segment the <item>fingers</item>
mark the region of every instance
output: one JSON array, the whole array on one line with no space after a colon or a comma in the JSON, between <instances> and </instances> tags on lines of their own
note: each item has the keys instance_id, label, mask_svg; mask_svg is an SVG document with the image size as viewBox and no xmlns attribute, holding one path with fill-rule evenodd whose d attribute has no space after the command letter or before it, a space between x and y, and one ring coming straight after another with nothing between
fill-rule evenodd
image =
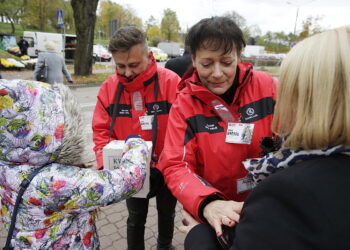
<instances>
[{"instance_id":1,"label":"fingers","mask_svg":"<svg viewBox=\"0 0 350 250\"><path fill-rule=\"evenodd\" d=\"M178 229L180 232L187 234L189 230L188 231L188 226L179 226Z\"/></svg>"},{"instance_id":2,"label":"fingers","mask_svg":"<svg viewBox=\"0 0 350 250\"><path fill-rule=\"evenodd\" d=\"M221 222L222 224L227 226L232 227L235 225L235 221L226 216L223 216L221 220Z\"/></svg>"},{"instance_id":3,"label":"fingers","mask_svg":"<svg viewBox=\"0 0 350 250\"><path fill-rule=\"evenodd\" d=\"M227 218L234 222L239 222L240 215L239 214L235 212L232 212L224 216L229 217Z\"/></svg>"},{"instance_id":4,"label":"fingers","mask_svg":"<svg viewBox=\"0 0 350 250\"><path fill-rule=\"evenodd\" d=\"M215 220L211 223L209 222L214 229L216 233L216 236L219 237L222 235L221 221L219 220Z\"/></svg>"}]
</instances>

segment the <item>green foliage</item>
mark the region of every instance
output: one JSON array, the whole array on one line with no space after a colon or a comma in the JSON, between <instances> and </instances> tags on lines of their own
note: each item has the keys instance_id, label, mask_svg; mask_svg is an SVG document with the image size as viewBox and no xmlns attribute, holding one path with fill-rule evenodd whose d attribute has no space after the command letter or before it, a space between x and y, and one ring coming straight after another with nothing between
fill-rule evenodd
<instances>
[{"instance_id":1,"label":"green foliage","mask_svg":"<svg viewBox=\"0 0 350 250\"><path fill-rule=\"evenodd\" d=\"M319 23L322 19L323 18L318 16L316 17L308 16L303 22L303 28L299 35L298 40L302 40L308 37L318 33L322 32L323 29L321 27Z\"/></svg>"},{"instance_id":2,"label":"green foliage","mask_svg":"<svg viewBox=\"0 0 350 250\"><path fill-rule=\"evenodd\" d=\"M256 44L259 45L264 46L266 51L268 52L285 53L289 51L290 47L291 44L294 38L294 36L292 33L286 34L283 32L272 32L268 31L265 35L259 36L256 37Z\"/></svg>"},{"instance_id":3,"label":"green foliage","mask_svg":"<svg viewBox=\"0 0 350 250\"><path fill-rule=\"evenodd\" d=\"M120 5L109 0L104 0L106 1L101 1L98 15L97 19L96 30L98 37L104 39L109 39L110 35L110 28L109 30L110 21L117 20L117 29L127 24L132 24L139 28L142 28L142 19L136 16L135 12L132 8L128 7L124 7Z\"/></svg>"},{"instance_id":4,"label":"green foliage","mask_svg":"<svg viewBox=\"0 0 350 250\"><path fill-rule=\"evenodd\" d=\"M145 27L146 33L152 26L156 26L159 27L158 22L155 18L155 17L151 15L147 21L145 23Z\"/></svg>"},{"instance_id":5,"label":"green foliage","mask_svg":"<svg viewBox=\"0 0 350 250\"><path fill-rule=\"evenodd\" d=\"M161 40L161 31L159 27L155 25L152 26L151 25L147 31L146 30L147 38L150 42L151 41L153 46L157 46L157 45Z\"/></svg>"},{"instance_id":6,"label":"green foliage","mask_svg":"<svg viewBox=\"0 0 350 250\"><path fill-rule=\"evenodd\" d=\"M56 11L60 9L64 9L64 21L70 21L70 23L64 25L69 27L68 31L72 32L72 26L73 28L72 21L73 21L72 16L72 10L68 8L70 4L63 0L57 0L53 1L49 0L32 0L30 1L26 1L24 8L24 12L22 24L29 27L45 32L58 32L57 25L57 16Z\"/></svg>"},{"instance_id":7,"label":"green foliage","mask_svg":"<svg viewBox=\"0 0 350 250\"><path fill-rule=\"evenodd\" d=\"M244 36L244 40L246 41L246 44L249 39L251 35L251 33L249 27L245 24L247 23L245 18L235 11L231 10L233 11L230 11L226 12L223 16L227 17L232 19L242 31Z\"/></svg>"},{"instance_id":8,"label":"green foliage","mask_svg":"<svg viewBox=\"0 0 350 250\"><path fill-rule=\"evenodd\" d=\"M177 41L179 38L181 28L175 11L173 11L170 9L165 9L163 13L163 17L161 23L161 32L163 36L163 38L167 40L168 41Z\"/></svg>"},{"instance_id":9,"label":"green foliage","mask_svg":"<svg viewBox=\"0 0 350 250\"><path fill-rule=\"evenodd\" d=\"M1 0L0 3L0 16L4 17L10 21L11 25L11 33L15 34L15 24L18 24L24 10L23 11L23 7L24 3L23 0Z\"/></svg>"},{"instance_id":10,"label":"green foliage","mask_svg":"<svg viewBox=\"0 0 350 250\"><path fill-rule=\"evenodd\" d=\"M4 50L0 49L0 58L12 58L18 61L22 60L18 57L11 54Z\"/></svg>"}]
</instances>

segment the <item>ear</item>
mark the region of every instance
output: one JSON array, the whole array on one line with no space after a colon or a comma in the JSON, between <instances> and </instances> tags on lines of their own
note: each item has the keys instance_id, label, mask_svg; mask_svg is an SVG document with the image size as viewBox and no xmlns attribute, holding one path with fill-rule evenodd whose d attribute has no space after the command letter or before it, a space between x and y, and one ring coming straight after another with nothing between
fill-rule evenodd
<instances>
[{"instance_id":1,"label":"ear","mask_svg":"<svg viewBox=\"0 0 350 250\"><path fill-rule=\"evenodd\" d=\"M241 63L242 62L241 57L244 50L244 48L243 48L239 51L238 58L238 63Z\"/></svg>"},{"instance_id":2,"label":"ear","mask_svg":"<svg viewBox=\"0 0 350 250\"><path fill-rule=\"evenodd\" d=\"M196 67L195 55L191 55L192 63L193 68L197 68Z\"/></svg>"},{"instance_id":3,"label":"ear","mask_svg":"<svg viewBox=\"0 0 350 250\"><path fill-rule=\"evenodd\" d=\"M152 60L153 56L153 52L151 51L149 51L148 54L147 58L150 60Z\"/></svg>"}]
</instances>

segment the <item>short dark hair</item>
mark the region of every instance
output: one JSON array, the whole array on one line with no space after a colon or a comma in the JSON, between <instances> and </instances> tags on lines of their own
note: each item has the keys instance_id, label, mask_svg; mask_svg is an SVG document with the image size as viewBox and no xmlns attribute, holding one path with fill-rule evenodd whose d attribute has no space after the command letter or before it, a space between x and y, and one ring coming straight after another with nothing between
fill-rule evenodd
<instances>
[{"instance_id":1,"label":"short dark hair","mask_svg":"<svg viewBox=\"0 0 350 250\"><path fill-rule=\"evenodd\" d=\"M147 47L146 36L144 32L136 27L134 26L127 26L119 28L116 32L115 32L110 40L109 46L108 48L110 52L122 51L126 51L128 50L135 45L140 44L144 45L146 49Z\"/></svg>"},{"instance_id":2,"label":"short dark hair","mask_svg":"<svg viewBox=\"0 0 350 250\"><path fill-rule=\"evenodd\" d=\"M211 48L215 50L222 48L224 49L224 54L231 52L235 46L239 55L241 51L245 46L247 44L245 43L242 31L233 20L227 17L216 17L206 18L201 20L193 26L190 29L186 38L186 45L188 45L190 49L190 54L195 55L196 51L201 48Z\"/></svg>"}]
</instances>

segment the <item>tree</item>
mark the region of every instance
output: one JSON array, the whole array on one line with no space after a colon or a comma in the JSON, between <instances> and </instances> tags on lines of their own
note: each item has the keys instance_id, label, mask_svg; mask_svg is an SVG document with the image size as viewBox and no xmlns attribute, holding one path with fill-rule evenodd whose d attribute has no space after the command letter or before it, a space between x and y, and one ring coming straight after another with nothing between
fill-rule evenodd
<instances>
[{"instance_id":1,"label":"tree","mask_svg":"<svg viewBox=\"0 0 350 250\"><path fill-rule=\"evenodd\" d=\"M74 73L77 75L88 75L92 74L92 59L93 49L94 31L96 20L96 12L98 4L98 0L71 0L71 5L73 9L76 30L77 40L77 44L75 53L74 68Z\"/></svg>"},{"instance_id":2,"label":"tree","mask_svg":"<svg viewBox=\"0 0 350 250\"><path fill-rule=\"evenodd\" d=\"M146 32L153 26L158 26L158 22L154 16L152 14L145 23L145 28Z\"/></svg>"},{"instance_id":3,"label":"tree","mask_svg":"<svg viewBox=\"0 0 350 250\"><path fill-rule=\"evenodd\" d=\"M70 32L74 32L73 18L73 14L72 9L69 2L62 0L57 0L53 1L49 0L35 0L27 1L29 0L24 0L23 9L24 7L23 17L21 20L21 24L26 27L29 27L37 30L44 31L57 32L57 10L62 9L64 12L64 22L65 26Z\"/></svg>"},{"instance_id":4,"label":"tree","mask_svg":"<svg viewBox=\"0 0 350 250\"><path fill-rule=\"evenodd\" d=\"M309 16L304 20L302 25L303 27L302 31L300 32L298 40L302 40L312 35L322 32L323 29L322 28L319 23L321 20L323 18L318 16L316 17Z\"/></svg>"},{"instance_id":5,"label":"tree","mask_svg":"<svg viewBox=\"0 0 350 250\"><path fill-rule=\"evenodd\" d=\"M141 18L137 17L134 10L128 6L124 7L109 0L105 0L100 3L98 23L97 24L97 29L107 35L108 39L111 36L109 26L111 20L117 20L117 28L121 27L128 24L132 24L139 28L142 28L142 22Z\"/></svg>"},{"instance_id":6,"label":"tree","mask_svg":"<svg viewBox=\"0 0 350 250\"><path fill-rule=\"evenodd\" d=\"M233 11L229 11L224 14L224 16L232 19L238 26L239 27L242 29L246 27L246 19L238 13L236 11L232 10Z\"/></svg>"},{"instance_id":7,"label":"tree","mask_svg":"<svg viewBox=\"0 0 350 250\"><path fill-rule=\"evenodd\" d=\"M246 19L238 13L235 11L234 10L226 12L223 16L227 17L232 19L242 31L243 33L244 39L246 42L246 43L248 42L250 37L251 37L251 33L249 28L246 24Z\"/></svg>"},{"instance_id":8,"label":"tree","mask_svg":"<svg viewBox=\"0 0 350 250\"><path fill-rule=\"evenodd\" d=\"M15 32L15 23L19 23L17 22L19 21L21 12L23 12L23 0L0 0L0 16L5 17L11 24L12 33L14 34Z\"/></svg>"},{"instance_id":9,"label":"tree","mask_svg":"<svg viewBox=\"0 0 350 250\"><path fill-rule=\"evenodd\" d=\"M146 30L147 39L152 42L153 47L154 46L158 46L157 45L161 40L161 31L159 27L155 25L152 26L151 25L147 31Z\"/></svg>"},{"instance_id":10,"label":"tree","mask_svg":"<svg viewBox=\"0 0 350 250\"><path fill-rule=\"evenodd\" d=\"M176 12L175 12L170 9L165 9L163 13L163 17L161 23L161 32L164 38L169 41L177 41L180 33L181 28L180 27L179 22L177 18Z\"/></svg>"},{"instance_id":11,"label":"tree","mask_svg":"<svg viewBox=\"0 0 350 250\"><path fill-rule=\"evenodd\" d=\"M75 33L75 30L74 19L72 5L71 7L70 1L63 1L62 9L64 14L64 21L65 29L66 33Z\"/></svg>"}]
</instances>

